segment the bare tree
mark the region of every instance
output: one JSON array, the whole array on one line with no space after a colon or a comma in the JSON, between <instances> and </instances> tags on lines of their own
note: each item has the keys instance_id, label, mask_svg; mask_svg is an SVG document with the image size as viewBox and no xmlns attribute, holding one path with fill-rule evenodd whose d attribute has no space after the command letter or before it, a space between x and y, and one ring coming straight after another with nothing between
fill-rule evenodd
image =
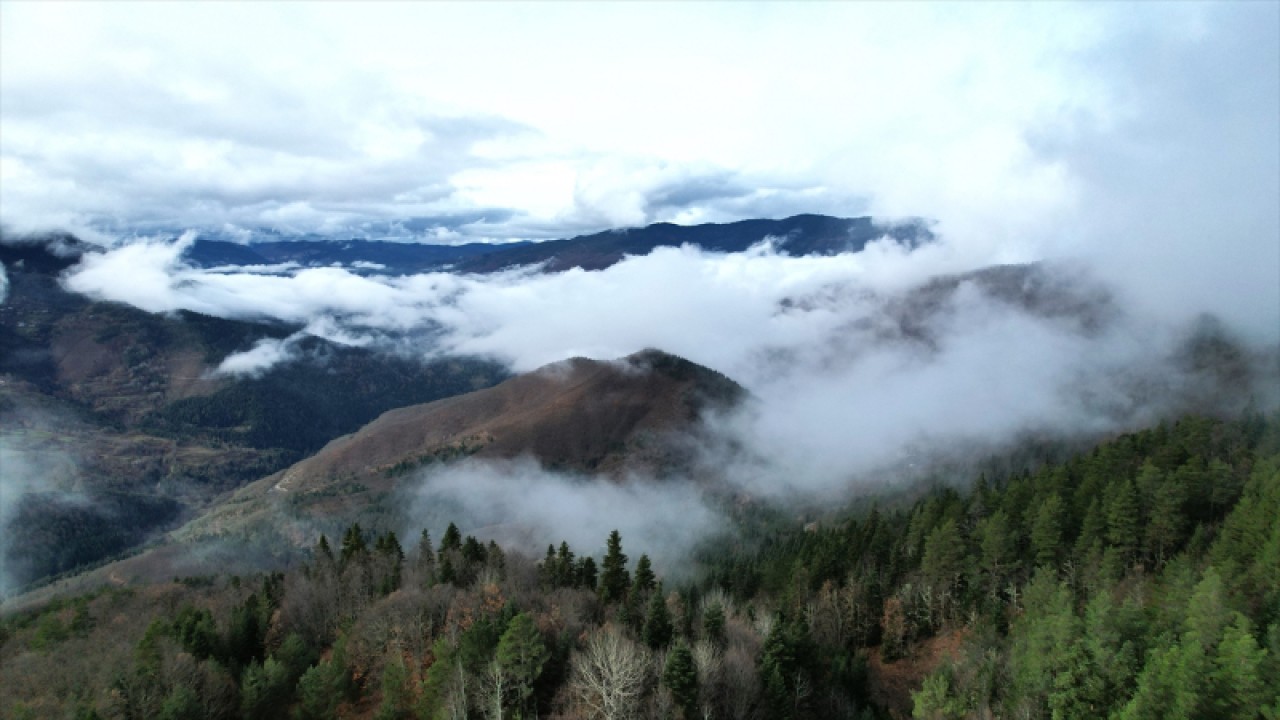
<instances>
[{"instance_id":1,"label":"bare tree","mask_svg":"<svg viewBox=\"0 0 1280 720\"><path fill-rule=\"evenodd\" d=\"M575 654L572 661L570 685L577 700L588 709L591 717L606 720L625 720L637 716L650 678L651 660L649 650L629 639L617 627L607 626L589 637L583 650Z\"/></svg>"},{"instance_id":2,"label":"bare tree","mask_svg":"<svg viewBox=\"0 0 1280 720\"><path fill-rule=\"evenodd\" d=\"M512 689L510 676L499 662L493 660L481 680L477 698L484 716L490 720L503 720L507 717L505 710Z\"/></svg>"}]
</instances>

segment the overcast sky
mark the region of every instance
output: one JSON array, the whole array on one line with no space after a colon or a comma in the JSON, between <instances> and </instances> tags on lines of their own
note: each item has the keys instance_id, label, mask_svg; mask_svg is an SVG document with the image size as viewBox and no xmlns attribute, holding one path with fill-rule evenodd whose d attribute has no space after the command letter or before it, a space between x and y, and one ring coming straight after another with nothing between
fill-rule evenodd
<instances>
[{"instance_id":1,"label":"overcast sky","mask_svg":"<svg viewBox=\"0 0 1280 720\"><path fill-rule=\"evenodd\" d=\"M129 232L141 227L257 227L347 233L415 217L436 218L440 238L543 237L658 221L699 222L810 212L931 217L949 227L1024 243L1067 242L1058 226L1091 211L1080 206L1099 185L1163 182L1168 178L1117 177L1116 162L1208 163L1215 179L1249 180L1258 191L1276 189L1277 19L1276 3L1214 4L739 4L149 3L40 3L3 3L0 42L3 220L12 226L97 224Z\"/></svg>"}]
</instances>

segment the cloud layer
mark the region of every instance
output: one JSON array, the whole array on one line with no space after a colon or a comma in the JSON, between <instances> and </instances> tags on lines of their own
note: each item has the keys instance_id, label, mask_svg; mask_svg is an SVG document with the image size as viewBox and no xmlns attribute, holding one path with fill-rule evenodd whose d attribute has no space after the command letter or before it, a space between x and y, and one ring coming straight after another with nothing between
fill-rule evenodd
<instances>
[{"instance_id":1,"label":"cloud layer","mask_svg":"<svg viewBox=\"0 0 1280 720\"><path fill-rule=\"evenodd\" d=\"M656 221L701 222L811 212L935 217L949 235L1000 248L1009 257L1121 242L1146 251L1155 231L1206 243L1209 236L1274 232L1276 178L1277 10L1273 3L935 6L857 4L574 8L413 5L274 7L167 6L143 16L111 5L19 4L3 6L0 219L17 227L60 225L126 234L196 227L237 237L258 229L435 240L553 237Z\"/></svg>"}]
</instances>

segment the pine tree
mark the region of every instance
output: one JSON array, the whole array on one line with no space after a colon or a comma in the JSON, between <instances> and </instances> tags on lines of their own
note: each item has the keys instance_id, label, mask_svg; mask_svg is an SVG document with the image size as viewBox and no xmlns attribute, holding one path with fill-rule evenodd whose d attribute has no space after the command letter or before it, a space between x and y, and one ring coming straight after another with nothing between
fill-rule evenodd
<instances>
[{"instance_id":1,"label":"pine tree","mask_svg":"<svg viewBox=\"0 0 1280 720\"><path fill-rule=\"evenodd\" d=\"M397 649L392 652L389 660L384 664L381 681L382 699L373 720L403 720L411 716L411 703L412 697L409 685L408 671L400 651Z\"/></svg>"},{"instance_id":2,"label":"pine tree","mask_svg":"<svg viewBox=\"0 0 1280 720\"><path fill-rule=\"evenodd\" d=\"M434 584L436 579L436 559L432 541L428 530L423 529L418 544L415 564L420 581L425 588Z\"/></svg>"},{"instance_id":3,"label":"pine tree","mask_svg":"<svg viewBox=\"0 0 1280 720\"><path fill-rule=\"evenodd\" d=\"M724 637L725 616L723 606L718 602L712 602L705 606L702 617L703 635L714 642L719 643L723 641Z\"/></svg>"},{"instance_id":4,"label":"pine tree","mask_svg":"<svg viewBox=\"0 0 1280 720\"><path fill-rule=\"evenodd\" d=\"M520 612L511 619L499 641L496 653L496 663L510 680L515 698L514 704L521 718L529 710L536 682L541 675L544 667L550 656L542 637L530 616Z\"/></svg>"},{"instance_id":5,"label":"pine tree","mask_svg":"<svg viewBox=\"0 0 1280 720\"><path fill-rule=\"evenodd\" d=\"M558 587L558 582L559 576L556 550L553 544L548 544L547 549L542 562L539 567L540 575L541 580L545 587L550 588Z\"/></svg>"},{"instance_id":6,"label":"pine tree","mask_svg":"<svg viewBox=\"0 0 1280 720\"><path fill-rule=\"evenodd\" d=\"M1008 515L1000 508L980 521L977 530L980 549L980 569L985 577L989 596L995 598L1004 587L1006 576L1014 565L1017 548L1015 538L1011 530Z\"/></svg>"},{"instance_id":7,"label":"pine tree","mask_svg":"<svg viewBox=\"0 0 1280 720\"><path fill-rule=\"evenodd\" d=\"M687 644L681 639L668 655L661 681L668 688L681 712L681 716L687 720L691 720L697 717L698 684L697 671L692 654Z\"/></svg>"},{"instance_id":8,"label":"pine tree","mask_svg":"<svg viewBox=\"0 0 1280 720\"><path fill-rule=\"evenodd\" d=\"M661 649L670 643L673 632L673 627L671 617L661 590L661 585L651 595L641 635L643 642L653 649Z\"/></svg>"},{"instance_id":9,"label":"pine tree","mask_svg":"<svg viewBox=\"0 0 1280 720\"><path fill-rule=\"evenodd\" d=\"M367 546L364 537L363 531L357 522L347 529L344 535L341 548L340 560L344 566L354 558L367 552Z\"/></svg>"},{"instance_id":10,"label":"pine tree","mask_svg":"<svg viewBox=\"0 0 1280 720\"><path fill-rule=\"evenodd\" d=\"M654 588L656 578L652 570L651 562L647 554L642 554L638 560L634 574L633 585L639 592L648 592Z\"/></svg>"},{"instance_id":11,"label":"pine tree","mask_svg":"<svg viewBox=\"0 0 1280 720\"><path fill-rule=\"evenodd\" d=\"M572 586L574 581L575 559L575 555L566 542L562 541L555 559L555 585L558 587L567 587Z\"/></svg>"},{"instance_id":12,"label":"pine tree","mask_svg":"<svg viewBox=\"0 0 1280 720\"><path fill-rule=\"evenodd\" d=\"M617 602L625 598L632 582L626 567L628 558L622 551L622 546L619 532L615 529L609 535L606 552L603 562L603 570L600 580L600 593L601 601L606 604Z\"/></svg>"},{"instance_id":13,"label":"pine tree","mask_svg":"<svg viewBox=\"0 0 1280 720\"><path fill-rule=\"evenodd\" d=\"M322 534L317 544L314 556L319 560L326 560L331 563L335 560L329 543L326 536Z\"/></svg>"},{"instance_id":14,"label":"pine tree","mask_svg":"<svg viewBox=\"0 0 1280 720\"><path fill-rule=\"evenodd\" d=\"M1234 620L1225 630L1218 646L1211 675L1210 705L1220 717L1256 717L1259 709L1270 700L1280 699L1280 688L1275 684L1280 678L1265 679L1267 652L1259 646L1253 635L1248 619L1239 613L1234 613ZM1269 691L1274 697L1267 697Z\"/></svg>"},{"instance_id":15,"label":"pine tree","mask_svg":"<svg viewBox=\"0 0 1280 720\"><path fill-rule=\"evenodd\" d=\"M1107 501L1106 513L1107 517L1108 540L1120 555L1121 559L1127 563L1134 559L1139 540L1139 525L1140 519L1138 498L1133 482L1127 479L1110 485Z\"/></svg>"},{"instance_id":16,"label":"pine tree","mask_svg":"<svg viewBox=\"0 0 1280 720\"><path fill-rule=\"evenodd\" d=\"M597 567L594 559L588 556L581 559L575 573L575 585L593 592L597 589Z\"/></svg>"},{"instance_id":17,"label":"pine tree","mask_svg":"<svg viewBox=\"0 0 1280 720\"><path fill-rule=\"evenodd\" d=\"M1034 520L1031 531L1031 542L1036 566L1056 566L1063 535L1062 525L1063 505L1061 498L1057 493L1052 493L1042 502Z\"/></svg>"},{"instance_id":18,"label":"pine tree","mask_svg":"<svg viewBox=\"0 0 1280 720\"><path fill-rule=\"evenodd\" d=\"M460 531L455 524L451 522L448 526L442 538L439 550L441 555L450 550L460 550L462 547L462 537Z\"/></svg>"}]
</instances>

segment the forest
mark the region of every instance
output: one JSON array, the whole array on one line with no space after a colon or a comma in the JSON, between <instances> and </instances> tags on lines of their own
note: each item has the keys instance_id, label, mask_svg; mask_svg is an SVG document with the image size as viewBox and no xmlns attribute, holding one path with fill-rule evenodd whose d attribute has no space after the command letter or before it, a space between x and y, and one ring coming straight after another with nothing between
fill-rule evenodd
<instances>
[{"instance_id":1,"label":"forest","mask_svg":"<svg viewBox=\"0 0 1280 720\"><path fill-rule=\"evenodd\" d=\"M810 523L785 510L749 505L736 509L736 530L693 552L697 568L662 577L648 555L614 531L598 548L503 548L450 527L438 538L350 526L341 538L318 537L307 561L281 572L253 577L190 577L148 587L113 586L5 618L0 626L0 715L11 718L379 718L988 718L1280 718L1280 417L1250 414L1231 420L1195 416L1109 439L1062 462L1044 461L1013 472L961 478L875 503L863 502Z\"/></svg>"}]
</instances>

